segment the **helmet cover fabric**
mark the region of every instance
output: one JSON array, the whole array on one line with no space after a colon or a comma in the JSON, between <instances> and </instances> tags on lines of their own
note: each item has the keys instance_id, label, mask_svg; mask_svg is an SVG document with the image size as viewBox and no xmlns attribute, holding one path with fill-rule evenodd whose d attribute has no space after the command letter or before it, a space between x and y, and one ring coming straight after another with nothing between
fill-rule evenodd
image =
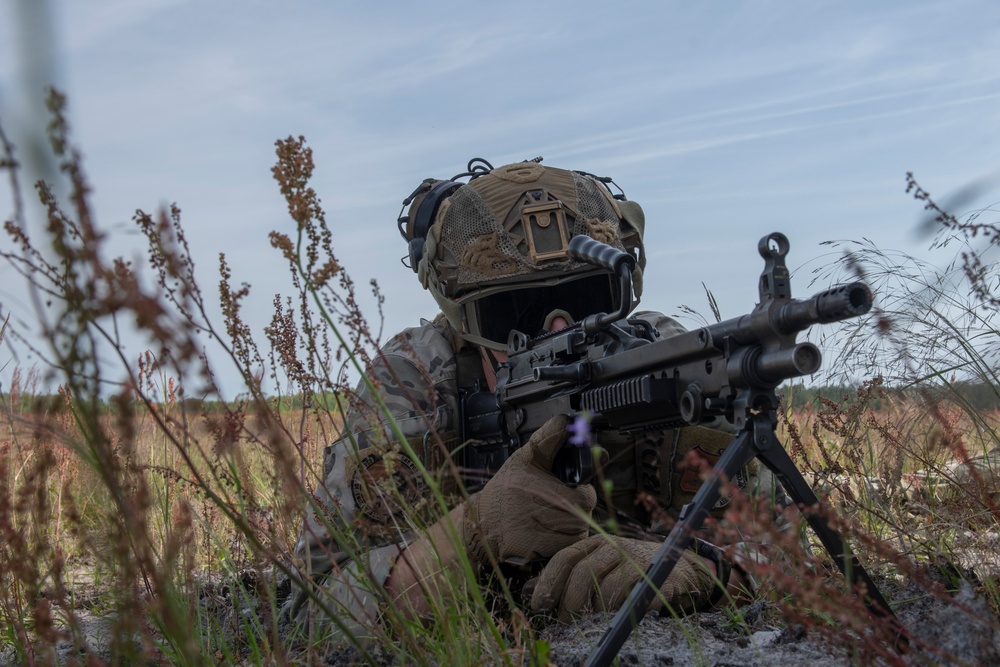
<instances>
[{"instance_id":1,"label":"helmet cover fabric","mask_svg":"<svg viewBox=\"0 0 1000 667\"><path fill-rule=\"evenodd\" d=\"M646 261L642 241L644 222L641 208L635 202L615 200L606 187L591 176L571 171L543 166L535 162L521 162L497 168L460 187L440 204L433 224L428 234L418 272L422 285L431 292L452 324L461 331L461 303L479 297L485 289L519 289L545 278L570 278L595 272L594 266L571 259L566 251L570 237L583 234L636 256L638 261L632 278L636 304L641 293L641 273Z\"/></svg>"}]
</instances>

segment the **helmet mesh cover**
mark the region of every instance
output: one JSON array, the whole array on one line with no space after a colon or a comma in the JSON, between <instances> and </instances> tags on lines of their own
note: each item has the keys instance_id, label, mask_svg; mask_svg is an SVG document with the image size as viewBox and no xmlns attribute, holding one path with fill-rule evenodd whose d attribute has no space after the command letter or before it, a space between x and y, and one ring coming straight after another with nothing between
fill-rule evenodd
<instances>
[{"instance_id":1,"label":"helmet mesh cover","mask_svg":"<svg viewBox=\"0 0 1000 667\"><path fill-rule=\"evenodd\" d=\"M520 214L521 205L559 201L571 235L586 235L623 250L618 213L596 181L578 173L548 168L543 177L534 182L514 182L500 178L482 177L453 193L438 217L438 270L448 296L454 299L489 282L517 283L519 278L541 272L573 272L592 267L565 257L535 261L527 250Z\"/></svg>"}]
</instances>

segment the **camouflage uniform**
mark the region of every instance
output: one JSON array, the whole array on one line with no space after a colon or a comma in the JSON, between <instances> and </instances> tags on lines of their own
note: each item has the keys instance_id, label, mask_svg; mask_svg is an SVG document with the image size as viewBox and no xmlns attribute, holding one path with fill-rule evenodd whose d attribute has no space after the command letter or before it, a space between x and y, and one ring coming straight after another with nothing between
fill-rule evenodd
<instances>
[{"instance_id":1,"label":"camouflage uniform","mask_svg":"<svg viewBox=\"0 0 1000 667\"><path fill-rule=\"evenodd\" d=\"M394 430L393 421L426 468L434 471L441 467L440 445L454 444L458 403L458 376L453 341L458 341L442 316L431 322L422 319L421 326L404 330L384 346L370 376L388 413L386 417L364 381L348 402L341 438L324 449L324 480L315 491L316 503L308 508L305 526L295 548L295 555L313 581L324 581L332 600L345 605L343 617L357 620L355 627L373 621L377 613L376 600L369 587L384 584L401 546L414 537L399 515L399 495L378 485L388 479L399 485L400 496L412 500L414 506L426 499L426 488L411 458L404 451ZM306 594L299 592L291 611L304 621ZM358 544L343 545L334 536L341 531L355 534ZM364 548L367 564L356 562L354 546Z\"/></svg>"},{"instance_id":2,"label":"camouflage uniform","mask_svg":"<svg viewBox=\"0 0 1000 667\"><path fill-rule=\"evenodd\" d=\"M434 519L428 492L415 463L400 444L389 419L381 412L364 382L348 409L342 437L324 450L324 481L316 490L317 508L311 508L294 552L313 581L323 581L349 631L357 635L363 625L377 618L377 600L370 585L382 586L402 545L414 537L403 515L423 514L426 521ZM422 466L443 481L448 480L446 454L458 446L459 387L471 384L468 378L460 379L456 351L467 344L458 337L446 318L440 315L432 322L422 321L421 326L404 330L385 345L372 373L382 401ZM614 514L623 535L641 537L649 530L662 533L670 526L652 524L650 503L638 503L640 495L649 494L673 518L702 484L697 470L682 466L691 448L713 463L732 437L729 433L700 428L690 428L628 436L601 433L600 442L609 455L601 474L612 482L612 492L601 500L596 516ZM647 320L666 336L684 331L677 322L659 313L645 311L632 315ZM354 547L333 536L345 529L356 536L368 562L358 563ZM303 621L305 595L298 595L293 611ZM746 474L735 482L746 485Z\"/></svg>"}]
</instances>

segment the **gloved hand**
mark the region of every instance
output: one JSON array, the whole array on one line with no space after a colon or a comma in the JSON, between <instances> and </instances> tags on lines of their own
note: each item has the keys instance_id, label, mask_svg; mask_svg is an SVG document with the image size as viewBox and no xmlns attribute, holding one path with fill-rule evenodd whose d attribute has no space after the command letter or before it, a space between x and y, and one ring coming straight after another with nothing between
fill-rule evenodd
<instances>
[{"instance_id":1,"label":"gloved hand","mask_svg":"<svg viewBox=\"0 0 1000 667\"><path fill-rule=\"evenodd\" d=\"M622 605L653 559L661 543L603 535L595 535L560 550L544 568L535 584L530 603L531 609L537 612L556 612L557 620L566 624L581 615L598 611L615 611ZM690 550L685 550L661 588L663 596L675 612L684 614L709 605L717 584L710 565ZM656 596L649 607L650 611L659 611L663 605L662 597Z\"/></svg>"},{"instance_id":2,"label":"gloved hand","mask_svg":"<svg viewBox=\"0 0 1000 667\"><path fill-rule=\"evenodd\" d=\"M465 506L463 521L463 534L465 546L474 565L482 566L488 562L487 548L500 563L507 561L522 564L531 560L549 558L565 547L586 537L588 533L586 518L595 507L597 494L591 484L571 488L559 481L551 472L554 458L567 439L568 417L556 415L538 429L525 444L512 455L480 492L470 497Z\"/></svg>"}]
</instances>

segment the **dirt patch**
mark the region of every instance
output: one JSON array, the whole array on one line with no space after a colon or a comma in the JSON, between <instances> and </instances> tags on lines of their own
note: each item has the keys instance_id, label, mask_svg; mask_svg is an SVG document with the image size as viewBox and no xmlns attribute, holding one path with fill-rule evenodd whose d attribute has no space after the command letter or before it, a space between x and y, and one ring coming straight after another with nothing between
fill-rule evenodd
<instances>
[{"instance_id":1,"label":"dirt patch","mask_svg":"<svg viewBox=\"0 0 1000 667\"><path fill-rule=\"evenodd\" d=\"M912 582L904 586L881 580L879 585L914 639L909 654L900 657L888 649L881 659L861 650L864 643L843 637L834 645L820 631L782 624L774 604L762 599L740 610L737 616L718 611L681 619L647 616L626 642L619 655L619 665L724 666L802 665L812 667L836 667L860 664L943 665L981 665L1000 664L1000 621L994 616L988 604L968 583L962 584L955 594L941 600L928 594L924 588ZM114 619L101 615L88 595L77 595L75 614L82 643L62 642L38 657L44 663L66 664L77 660L84 663L87 654L109 663ZM558 667L574 667L584 662L610 625L611 615L595 614L570 625L552 624L540 631L539 638L550 643L550 662ZM359 656L350 648L327 654L325 662L329 665L360 664ZM15 653L11 650L0 651L0 667L20 665ZM206 596L203 600L217 614L225 596ZM373 655L385 665L391 665L391 652L373 651ZM237 614L246 612L234 608L227 611Z\"/></svg>"},{"instance_id":2,"label":"dirt patch","mask_svg":"<svg viewBox=\"0 0 1000 667\"><path fill-rule=\"evenodd\" d=\"M774 622L775 609L771 603L762 600L741 611L737 619L722 612L704 613L692 618L678 619L649 616L642 621L619 652L620 665L715 666L762 666L807 665L811 667L836 667L873 663L873 658L860 650L861 642L852 647L849 641L834 646L818 631L807 631L802 626L782 627ZM897 659L903 665L1000 665L1000 622L991 612L988 604L965 583L951 599L938 599L928 595L922 587L911 584L897 589L889 599L901 621L915 639L908 654L900 656L885 647L888 657L874 660L888 664ZM588 657L610 624L610 615L593 615L570 626L553 625L542 631L541 637L551 643L551 661L559 667L577 666Z\"/></svg>"}]
</instances>

